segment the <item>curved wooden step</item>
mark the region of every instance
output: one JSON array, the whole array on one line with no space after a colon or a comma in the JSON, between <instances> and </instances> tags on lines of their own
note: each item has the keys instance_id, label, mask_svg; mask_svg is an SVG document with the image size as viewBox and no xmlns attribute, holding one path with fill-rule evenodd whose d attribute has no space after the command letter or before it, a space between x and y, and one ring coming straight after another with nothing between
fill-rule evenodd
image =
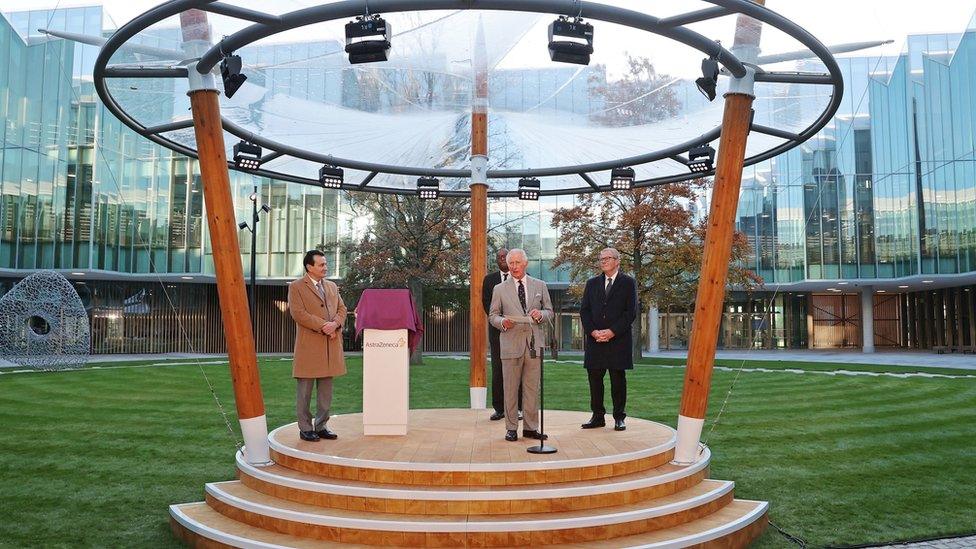
<instances>
[{"instance_id":1,"label":"curved wooden step","mask_svg":"<svg viewBox=\"0 0 976 549\"><path fill-rule=\"evenodd\" d=\"M632 474L592 480L569 482L543 486L521 485L484 487L399 485L326 478L276 465L258 468L248 464L239 451L237 458L239 477L243 484L259 492L290 501L332 508L387 513L434 514L466 515L471 514L491 515L513 513L533 513L589 509L625 503L634 503L669 495L697 484L707 477L710 453L706 448L702 459L692 466L685 467L669 464Z\"/></svg>"},{"instance_id":2,"label":"curved wooden step","mask_svg":"<svg viewBox=\"0 0 976 549\"><path fill-rule=\"evenodd\" d=\"M746 547L761 534L766 525L767 502L733 500L730 504L708 516L676 526L642 534L601 541L573 541L558 545L549 545L553 549L674 549L690 547L717 548ZM202 502L170 506L171 526L175 534L189 545L195 547L239 547L269 549L285 548L308 549L322 547L321 541L265 530L226 517ZM346 548L364 548L369 546L347 539L336 544ZM532 543L531 537L512 545L523 547Z\"/></svg>"},{"instance_id":3,"label":"curved wooden step","mask_svg":"<svg viewBox=\"0 0 976 549\"><path fill-rule=\"evenodd\" d=\"M590 414L579 412L550 412L547 416L548 443L560 449L556 455L527 454L526 449L536 441L507 442L502 439L504 426L488 420L485 411L460 409L410 411L411 432L405 437L363 436L360 414L336 417L329 426L339 433L339 441L301 442L294 425L278 428L269 438L276 465L253 467L237 456L239 480L206 485L206 503L171 507L173 530L193 545L204 547L231 546L258 547L372 546L485 547L544 545L555 547L742 547L755 538L765 525L766 503L734 501L732 482L706 480L710 459L707 448L693 466L668 464L674 451L675 433L670 427L634 418L628 419L628 431L579 429Z\"/></svg>"},{"instance_id":4,"label":"curved wooden step","mask_svg":"<svg viewBox=\"0 0 976 549\"><path fill-rule=\"evenodd\" d=\"M363 436L361 414L334 416L328 425L339 434L339 440L310 442L300 440L296 424L289 424L274 430L269 436L272 457L277 464L295 470L328 478L390 484L433 486L495 486L547 484L607 478L653 469L672 461L677 434L670 427L638 418L629 418L627 431L617 432L611 428L583 430L579 426L590 418L589 412L546 411L547 443L560 449L556 454L540 455L526 452L527 447L539 443L522 438L516 443L504 441L504 425L500 422L490 422L484 410L457 409L411 410L409 433L403 437Z\"/></svg>"},{"instance_id":5,"label":"curved wooden step","mask_svg":"<svg viewBox=\"0 0 976 549\"><path fill-rule=\"evenodd\" d=\"M677 493L647 502L617 505L590 510L490 516L472 514L463 516L439 515L389 514L324 508L283 500L252 490L238 481L207 484L206 491L208 505L232 519L273 531L331 542L349 541L382 546L426 546L433 542L435 546L477 545L494 546L518 545L518 540L530 536L533 544L609 539L670 527L704 517L722 508L732 500L733 482L707 480Z\"/></svg>"}]
</instances>

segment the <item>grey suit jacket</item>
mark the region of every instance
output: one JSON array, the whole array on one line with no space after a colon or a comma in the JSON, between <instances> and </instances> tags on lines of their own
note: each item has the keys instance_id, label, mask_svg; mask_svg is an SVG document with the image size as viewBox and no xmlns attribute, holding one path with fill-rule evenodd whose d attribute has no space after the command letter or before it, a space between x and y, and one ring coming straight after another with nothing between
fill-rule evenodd
<instances>
[{"instance_id":1,"label":"grey suit jacket","mask_svg":"<svg viewBox=\"0 0 976 549\"><path fill-rule=\"evenodd\" d=\"M543 329L543 325L550 323L554 316L551 300L546 283L525 275L526 295L526 312L523 311L518 298L517 282L511 277L506 281L496 285L493 291L489 314L489 323L501 331L500 338L500 358L505 359L521 357L530 347L533 334L536 348L544 348L546 340ZM534 309L540 310L544 316L541 323L517 323L511 329L505 330L502 323L506 316L525 316Z\"/></svg>"}]
</instances>

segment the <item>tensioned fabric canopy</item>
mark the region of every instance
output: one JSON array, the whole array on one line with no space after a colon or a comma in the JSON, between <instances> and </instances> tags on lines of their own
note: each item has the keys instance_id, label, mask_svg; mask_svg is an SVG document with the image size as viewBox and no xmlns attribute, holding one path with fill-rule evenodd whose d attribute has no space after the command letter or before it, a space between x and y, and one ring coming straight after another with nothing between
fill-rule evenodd
<instances>
[{"instance_id":1,"label":"tensioned fabric canopy","mask_svg":"<svg viewBox=\"0 0 976 549\"><path fill-rule=\"evenodd\" d=\"M156 7L122 27L104 46L95 68L96 89L107 106L130 127L165 146L192 156L197 154L189 108L187 75L198 61L181 38L179 13L192 8L207 10L216 44L207 45L198 66L219 72L218 63L225 54L240 54L247 81L232 98L220 98L227 150L242 139L263 145L264 163L254 172L280 179L318 185L318 170L325 162L345 168L345 189L413 193L418 175L440 177L448 195L467 195L471 144L470 118L476 69L486 71L489 86L489 195L514 196L519 177L539 176L544 196L608 190L611 167L633 166L639 186L693 178L687 165L688 149L705 143L718 147L723 102L707 100L695 87L703 57L717 57L724 71L718 82L719 99L730 83L729 77L746 74L741 57L755 60L757 100L745 161L749 165L797 146L828 124L842 96L842 78L830 51L803 29L769 10L744 0L675 0L650 3L537 0L455 1L384 0L319 3L308 0L282 2L175 0ZM381 14L392 27L392 48L387 62L351 65L344 51L344 24L367 11ZM583 19L594 26L594 53L589 65L556 63L547 56L547 25L560 14ZM739 12L761 18L761 44L774 44L776 52L730 52Z\"/></svg>"}]
</instances>

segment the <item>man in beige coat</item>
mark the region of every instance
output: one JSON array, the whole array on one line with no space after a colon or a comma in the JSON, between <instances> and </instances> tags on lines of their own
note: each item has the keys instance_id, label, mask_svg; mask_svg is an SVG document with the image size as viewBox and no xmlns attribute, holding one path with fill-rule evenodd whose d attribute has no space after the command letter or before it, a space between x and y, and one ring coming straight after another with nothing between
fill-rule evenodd
<instances>
[{"instance_id":1,"label":"man in beige coat","mask_svg":"<svg viewBox=\"0 0 976 549\"><path fill-rule=\"evenodd\" d=\"M327 266L325 255L320 250L310 250L305 255L303 261L306 276L289 283L288 302L290 314L297 324L293 368L293 377L297 380L296 409L301 440L337 439L336 434L327 428L333 392L333 378L346 373L343 350L342 328L346 318L347 310L336 286L333 282L326 280ZM316 412L314 422L309 407L313 384L317 385Z\"/></svg>"},{"instance_id":2,"label":"man in beige coat","mask_svg":"<svg viewBox=\"0 0 976 549\"><path fill-rule=\"evenodd\" d=\"M546 340L542 326L544 322L551 322L554 316L550 296L545 282L526 275L527 257L522 249L513 249L505 256L511 277L494 287L489 312L489 322L500 331L500 354L503 370L506 430L505 441L516 441L518 424L517 405L519 389L521 385L524 416L523 421L523 437L545 440L548 436L538 431L538 397L540 383L542 350Z\"/></svg>"}]
</instances>

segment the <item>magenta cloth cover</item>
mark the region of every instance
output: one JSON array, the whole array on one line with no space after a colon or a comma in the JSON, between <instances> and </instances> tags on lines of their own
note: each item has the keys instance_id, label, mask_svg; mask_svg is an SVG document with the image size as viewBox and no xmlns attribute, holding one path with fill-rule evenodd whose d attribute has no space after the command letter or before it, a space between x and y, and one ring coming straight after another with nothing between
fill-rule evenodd
<instances>
[{"instance_id":1,"label":"magenta cloth cover","mask_svg":"<svg viewBox=\"0 0 976 549\"><path fill-rule=\"evenodd\" d=\"M410 291L406 289L367 289L363 292L356 309L356 338L360 337L362 330L367 329L393 330L400 329L408 329L408 345L411 355L423 337L424 328L413 301Z\"/></svg>"}]
</instances>

